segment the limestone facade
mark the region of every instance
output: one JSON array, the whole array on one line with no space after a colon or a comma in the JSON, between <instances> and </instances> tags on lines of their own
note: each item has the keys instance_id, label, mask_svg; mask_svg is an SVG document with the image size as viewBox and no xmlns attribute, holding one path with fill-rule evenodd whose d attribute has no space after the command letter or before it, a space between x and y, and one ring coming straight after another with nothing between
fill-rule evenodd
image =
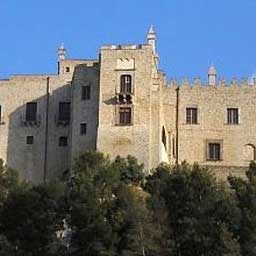
<instances>
[{"instance_id":1,"label":"limestone facade","mask_svg":"<svg viewBox=\"0 0 256 256\"><path fill-rule=\"evenodd\" d=\"M173 164L185 161L214 168L219 177L225 177L229 172L244 176L244 171L251 160L256 160L256 82L249 83L246 79L239 84L234 79L229 86L224 80L218 80L216 69L212 66L209 70L207 84L202 84L198 78L191 84L185 78L180 85L177 81L166 82L165 75L158 67L158 57L156 47L156 35L152 26L149 31L146 44L132 45L109 45L101 47L99 56L97 60L67 59L64 45L58 49L58 73L51 75L15 75L6 80L0 80L0 100L1 110L0 133L0 156L7 165L19 171L22 178L38 182L60 176L65 171L72 168L73 160L81 153L87 150L100 150L111 157L133 155L137 157L140 163L144 163L146 174L161 162Z\"/></svg>"}]
</instances>

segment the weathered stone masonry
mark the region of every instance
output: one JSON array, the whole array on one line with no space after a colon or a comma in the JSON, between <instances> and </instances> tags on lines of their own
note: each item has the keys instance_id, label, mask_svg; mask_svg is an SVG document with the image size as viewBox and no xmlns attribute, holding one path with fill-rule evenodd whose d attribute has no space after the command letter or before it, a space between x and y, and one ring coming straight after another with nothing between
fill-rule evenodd
<instances>
[{"instance_id":1,"label":"weathered stone masonry","mask_svg":"<svg viewBox=\"0 0 256 256\"><path fill-rule=\"evenodd\" d=\"M129 154L137 157L139 161L144 163L146 172L163 161L172 164L179 163L185 160L189 163L195 162L214 169L219 177L225 178L230 172L241 176L251 160L256 159L256 81L251 84L245 79L240 84L234 79L229 86L224 80L218 80L216 70L212 65L209 70L207 84L202 84L198 78L191 84L185 78L180 85L176 81L166 82L164 73L158 69L158 57L156 49L156 34L151 26L148 35L146 44L134 45L111 45L101 47L99 56L97 60L67 59L64 45L58 49L58 73L53 75L15 75L6 80L0 80L0 100L1 110L0 133L0 156L7 165L19 171L22 178L36 182L57 177L72 166L74 159L85 150L99 150L113 157L117 155L125 156Z\"/></svg>"}]
</instances>

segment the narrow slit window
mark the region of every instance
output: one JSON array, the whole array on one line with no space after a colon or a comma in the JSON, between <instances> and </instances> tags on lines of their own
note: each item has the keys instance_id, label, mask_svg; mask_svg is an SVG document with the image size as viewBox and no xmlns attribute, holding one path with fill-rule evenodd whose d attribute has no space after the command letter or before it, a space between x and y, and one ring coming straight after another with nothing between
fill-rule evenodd
<instances>
[{"instance_id":1,"label":"narrow slit window","mask_svg":"<svg viewBox=\"0 0 256 256\"><path fill-rule=\"evenodd\" d=\"M172 141L172 151L174 159L176 156L176 151L175 153L176 149L175 151L176 147L175 143L175 139L173 136Z\"/></svg>"},{"instance_id":2,"label":"narrow slit window","mask_svg":"<svg viewBox=\"0 0 256 256\"><path fill-rule=\"evenodd\" d=\"M162 129L162 142L165 148L166 150L167 148L166 135L164 127Z\"/></svg>"}]
</instances>

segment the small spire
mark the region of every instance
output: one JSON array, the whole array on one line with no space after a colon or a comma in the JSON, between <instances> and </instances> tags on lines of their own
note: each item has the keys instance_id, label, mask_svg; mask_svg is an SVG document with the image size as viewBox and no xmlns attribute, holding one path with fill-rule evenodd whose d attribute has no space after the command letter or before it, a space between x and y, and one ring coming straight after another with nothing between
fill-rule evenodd
<instances>
[{"instance_id":1,"label":"small spire","mask_svg":"<svg viewBox=\"0 0 256 256\"><path fill-rule=\"evenodd\" d=\"M61 50L65 49L64 44L63 42L62 42L59 48L59 49L63 49Z\"/></svg>"},{"instance_id":2,"label":"small spire","mask_svg":"<svg viewBox=\"0 0 256 256\"><path fill-rule=\"evenodd\" d=\"M152 49L155 55L156 52L156 35L153 25L151 25L148 32L147 37L148 44L152 46Z\"/></svg>"},{"instance_id":3,"label":"small spire","mask_svg":"<svg viewBox=\"0 0 256 256\"><path fill-rule=\"evenodd\" d=\"M216 82L217 72L213 64L212 64L209 69L208 72L208 79L209 85L214 86L216 85Z\"/></svg>"},{"instance_id":4,"label":"small spire","mask_svg":"<svg viewBox=\"0 0 256 256\"><path fill-rule=\"evenodd\" d=\"M59 61L65 60L66 56L66 50L64 46L64 43L62 43L58 49L58 57Z\"/></svg>"},{"instance_id":5,"label":"small spire","mask_svg":"<svg viewBox=\"0 0 256 256\"><path fill-rule=\"evenodd\" d=\"M212 63L208 71L208 75L217 75L217 72L213 64Z\"/></svg>"},{"instance_id":6,"label":"small spire","mask_svg":"<svg viewBox=\"0 0 256 256\"><path fill-rule=\"evenodd\" d=\"M152 24L149 29L148 35L149 34L155 34L154 27Z\"/></svg>"}]
</instances>

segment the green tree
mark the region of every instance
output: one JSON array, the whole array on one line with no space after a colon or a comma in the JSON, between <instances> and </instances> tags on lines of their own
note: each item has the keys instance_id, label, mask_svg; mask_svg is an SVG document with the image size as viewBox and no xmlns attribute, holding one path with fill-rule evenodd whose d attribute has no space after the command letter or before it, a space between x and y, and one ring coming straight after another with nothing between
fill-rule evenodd
<instances>
[{"instance_id":1,"label":"green tree","mask_svg":"<svg viewBox=\"0 0 256 256\"><path fill-rule=\"evenodd\" d=\"M5 255L11 256L15 256L15 251L16 253L15 247L10 244L10 243L4 235L0 235L0 256L7 256Z\"/></svg>"},{"instance_id":2,"label":"green tree","mask_svg":"<svg viewBox=\"0 0 256 256\"><path fill-rule=\"evenodd\" d=\"M153 174L147 177L145 186L145 190L150 194L147 201L148 202L148 206L151 210L153 214L153 219L155 231L158 235L159 239L158 243L159 245L159 255L164 256L174 255L174 241L171 236L171 227L169 221L169 217L168 208L165 201L163 195L166 188L167 182L171 172L170 166L166 164L160 164L155 170Z\"/></svg>"},{"instance_id":3,"label":"green tree","mask_svg":"<svg viewBox=\"0 0 256 256\"><path fill-rule=\"evenodd\" d=\"M235 238L233 232L239 222L239 211L231 194L224 186L217 183L214 177L207 169L201 168L197 165L191 167L185 163L175 167L169 174L160 167L159 174L155 174L155 181L151 179L149 189L158 194L163 198L168 210L168 218L170 230L169 236L174 242L174 255L180 256L193 255L197 256L204 255L240 255L240 251L239 244Z\"/></svg>"},{"instance_id":4,"label":"green tree","mask_svg":"<svg viewBox=\"0 0 256 256\"><path fill-rule=\"evenodd\" d=\"M237 198L239 209L240 207L242 217L241 218L241 224L237 233L241 247L242 251L242 255L247 256L256 256L256 163L252 162L249 167L247 174L246 172L247 180L238 177L234 177L230 176L228 179L231 187L235 192Z\"/></svg>"},{"instance_id":5,"label":"green tree","mask_svg":"<svg viewBox=\"0 0 256 256\"><path fill-rule=\"evenodd\" d=\"M8 240L15 249L15 255L29 255L33 256L48 255L54 255L54 248L58 248L61 247L61 242L57 236L57 232L63 229L63 214L60 214L58 208L58 200L61 196L63 189L56 183L53 184L39 185L38 186L22 185L11 191L3 205L1 217L3 221L1 225L1 232Z\"/></svg>"},{"instance_id":6,"label":"green tree","mask_svg":"<svg viewBox=\"0 0 256 256\"><path fill-rule=\"evenodd\" d=\"M15 249L12 244L8 241L6 237L3 233L3 229L2 226L5 221L5 220L2 215L3 206L8 197L8 196L18 185L18 174L13 169L9 168L3 164L3 160L1 158L0 160L0 256L3 255L10 255L10 256L14 255Z\"/></svg>"},{"instance_id":7,"label":"green tree","mask_svg":"<svg viewBox=\"0 0 256 256\"><path fill-rule=\"evenodd\" d=\"M0 159L0 207L1 207L3 203L7 198L9 192L18 185L18 176L17 172L10 168L7 168L9 167L3 165L3 161L4 160Z\"/></svg>"},{"instance_id":8,"label":"green tree","mask_svg":"<svg viewBox=\"0 0 256 256\"><path fill-rule=\"evenodd\" d=\"M140 186L144 182L143 165L138 164L137 160L130 156L126 158L117 157L114 161L97 152L86 152L78 158L73 170L73 176L68 195L71 206L69 224L72 231L71 247L70 252L75 255L151 255L146 252L153 253L155 244L151 243L153 231L150 213L146 203L146 194Z\"/></svg>"}]
</instances>

